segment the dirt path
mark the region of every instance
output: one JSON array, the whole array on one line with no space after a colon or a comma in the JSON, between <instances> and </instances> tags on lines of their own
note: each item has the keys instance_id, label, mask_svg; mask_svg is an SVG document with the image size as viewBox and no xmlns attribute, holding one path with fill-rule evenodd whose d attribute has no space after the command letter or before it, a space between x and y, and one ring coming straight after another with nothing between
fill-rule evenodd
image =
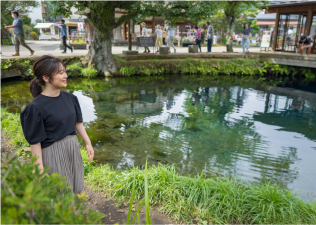
<instances>
[{"instance_id":1,"label":"dirt path","mask_svg":"<svg viewBox=\"0 0 316 225\"><path fill-rule=\"evenodd\" d=\"M85 194L89 196L87 200L87 207L95 210L107 216L101 219L103 224L114 224L116 223L121 224L126 223L126 220L128 212L128 205L122 205L118 208L115 201L106 197L109 195L98 193L92 190L86 185L84 187ZM13 147L8 144L8 139L1 132L1 155L3 160L9 152L11 152L10 159L17 155ZM150 213L152 224L172 224L172 222L165 216L160 213L155 209L151 209ZM140 214L140 223L144 225L146 218L143 208ZM19 159L22 163L26 162L30 162L30 160L26 158L19 157ZM138 224L137 218L134 223ZM132 213L132 219L135 213Z\"/></svg>"}]
</instances>

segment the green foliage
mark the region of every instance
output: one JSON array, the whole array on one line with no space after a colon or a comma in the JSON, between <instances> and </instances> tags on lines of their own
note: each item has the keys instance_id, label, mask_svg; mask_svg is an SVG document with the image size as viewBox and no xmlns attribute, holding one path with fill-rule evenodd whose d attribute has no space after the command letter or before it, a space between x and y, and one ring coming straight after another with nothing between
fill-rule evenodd
<instances>
[{"instance_id":1,"label":"green foliage","mask_svg":"<svg viewBox=\"0 0 316 225\"><path fill-rule=\"evenodd\" d=\"M67 68L67 74L77 77L80 76L82 76L82 69L83 69L81 65L77 63L73 63L75 64L68 65Z\"/></svg>"},{"instance_id":2,"label":"green foliage","mask_svg":"<svg viewBox=\"0 0 316 225\"><path fill-rule=\"evenodd\" d=\"M31 163L21 163L17 158L17 156L10 160L9 161L9 153L6 159L2 162L1 169L1 215L2 213L1 222L3 224L75 224L96 224L104 215L89 209L87 215L82 214L86 207L84 201L79 201L75 202L76 195L70 195L70 191L62 177L58 174L54 174L43 177L40 173L38 166L33 164L37 158L32 156ZM46 167L43 172L48 174L48 167Z\"/></svg>"},{"instance_id":3,"label":"green foliage","mask_svg":"<svg viewBox=\"0 0 316 225\"><path fill-rule=\"evenodd\" d=\"M31 18L27 15L20 15L18 16L22 19L23 25L27 25L30 26L31 24Z\"/></svg>"},{"instance_id":4,"label":"green foliage","mask_svg":"<svg viewBox=\"0 0 316 225\"><path fill-rule=\"evenodd\" d=\"M81 39L79 39L75 41L70 44L87 44Z\"/></svg>"},{"instance_id":5,"label":"green foliage","mask_svg":"<svg viewBox=\"0 0 316 225\"><path fill-rule=\"evenodd\" d=\"M228 44L227 43L227 39L226 36L223 36L222 43L224 45Z\"/></svg>"},{"instance_id":6,"label":"green foliage","mask_svg":"<svg viewBox=\"0 0 316 225\"><path fill-rule=\"evenodd\" d=\"M4 70L9 68L10 67L11 67L13 60L7 59L9 60L5 60L2 64L1 62L1 70Z\"/></svg>"},{"instance_id":7,"label":"green foliage","mask_svg":"<svg viewBox=\"0 0 316 225\"><path fill-rule=\"evenodd\" d=\"M222 179L218 178L206 178L202 174L193 178L181 176L176 172L173 166L158 165L148 169L148 187L150 194L150 205L159 205L159 210L176 220L181 222L196 223L203 223L201 222L224 224L240 223L285 224L310 223L316 223L316 202L311 202L305 203L290 191L282 189L275 184L268 181L258 184L254 183L252 184L229 178ZM108 190L110 194L114 195L118 201L126 201L126 198L130 196L135 181L135 190L133 199L138 199L139 203L144 195L145 189L143 181L147 171L136 168L120 172L111 169L109 165L102 165L94 168L92 172L87 175L86 180L93 189L98 190Z\"/></svg>"},{"instance_id":8,"label":"green foliage","mask_svg":"<svg viewBox=\"0 0 316 225\"><path fill-rule=\"evenodd\" d=\"M260 27L257 23L257 20L253 20L250 25L251 30L252 29L251 33L252 31L252 34L255 34L260 32Z\"/></svg>"},{"instance_id":9,"label":"green foliage","mask_svg":"<svg viewBox=\"0 0 316 225\"><path fill-rule=\"evenodd\" d=\"M97 76L98 74L97 70L93 69L95 68L91 68L87 67L89 68L83 68L82 71L82 76L85 77L92 78Z\"/></svg>"},{"instance_id":10,"label":"green foliage","mask_svg":"<svg viewBox=\"0 0 316 225\"><path fill-rule=\"evenodd\" d=\"M115 56L112 57L117 61L125 64L126 62L127 61L119 57Z\"/></svg>"},{"instance_id":11,"label":"green foliage","mask_svg":"<svg viewBox=\"0 0 316 225\"><path fill-rule=\"evenodd\" d=\"M137 71L136 67L132 66L128 67L127 66L123 66L122 68L121 66L120 73L124 76L129 76L134 75L138 72Z\"/></svg>"},{"instance_id":12,"label":"green foliage","mask_svg":"<svg viewBox=\"0 0 316 225\"><path fill-rule=\"evenodd\" d=\"M25 139L21 125L20 118L19 114L14 114L7 112L7 110L1 107L1 130L9 139L9 145L10 145L16 148L18 154L22 154L21 149L25 147L29 147L30 146L28 143Z\"/></svg>"},{"instance_id":13,"label":"green foliage","mask_svg":"<svg viewBox=\"0 0 316 225\"><path fill-rule=\"evenodd\" d=\"M31 37L35 40L37 40L38 36L36 32L32 31L29 33Z\"/></svg>"}]
</instances>

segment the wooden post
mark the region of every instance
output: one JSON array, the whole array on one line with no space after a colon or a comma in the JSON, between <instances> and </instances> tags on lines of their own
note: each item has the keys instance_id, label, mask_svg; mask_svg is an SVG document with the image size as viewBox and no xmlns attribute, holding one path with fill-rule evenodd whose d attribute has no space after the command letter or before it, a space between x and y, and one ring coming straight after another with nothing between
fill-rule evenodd
<instances>
[{"instance_id":1,"label":"wooden post","mask_svg":"<svg viewBox=\"0 0 316 225\"><path fill-rule=\"evenodd\" d=\"M272 46L272 51L275 51L276 49L277 37L279 25L280 13L278 8L277 10L276 19L275 21L274 32Z\"/></svg>"},{"instance_id":2,"label":"wooden post","mask_svg":"<svg viewBox=\"0 0 316 225\"><path fill-rule=\"evenodd\" d=\"M311 35L310 34L310 31L312 23L312 19L313 19L311 6L309 6L307 17L306 22L306 27L304 35L307 36Z\"/></svg>"},{"instance_id":3,"label":"wooden post","mask_svg":"<svg viewBox=\"0 0 316 225\"><path fill-rule=\"evenodd\" d=\"M132 49L131 34L131 23L129 19L128 24L128 50L131 51Z\"/></svg>"}]
</instances>

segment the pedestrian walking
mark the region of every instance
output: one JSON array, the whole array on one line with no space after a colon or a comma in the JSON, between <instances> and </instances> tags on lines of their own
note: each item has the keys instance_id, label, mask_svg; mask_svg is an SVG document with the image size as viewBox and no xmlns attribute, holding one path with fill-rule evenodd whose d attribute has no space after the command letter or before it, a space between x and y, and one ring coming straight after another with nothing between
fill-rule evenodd
<instances>
[{"instance_id":1,"label":"pedestrian walking","mask_svg":"<svg viewBox=\"0 0 316 225\"><path fill-rule=\"evenodd\" d=\"M26 48L30 51L30 56L32 56L33 55L35 51L30 48L25 42L24 37L24 32L22 19L19 17L19 13L17 11L13 11L12 14L13 19L14 17L13 25L7 26L5 26L5 29L8 29L13 28L13 30L15 37L14 43L15 45L15 49L16 53L14 54L11 55L13 56L20 56L19 51L19 46L20 44Z\"/></svg>"},{"instance_id":2,"label":"pedestrian walking","mask_svg":"<svg viewBox=\"0 0 316 225\"><path fill-rule=\"evenodd\" d=\"M146 24L147 23L143 22L141 23L142 31L142 35L140 36L146 37L150 37L150 34L149 36L148 31L146 27L145 28ZM142 53L150 53L150 51L148 47L144 47L145 49L146 50Z\"/></svg>"},{"instance_id":3,"label":"pedestrian walking","mask_svg":"<svg viewBox=\"0 0 316 225\"><path fill-rule=\"evenodd\" d=\"M201 53L202 51L201 50L201 46L202 36L201 31L198 27L198 26L195 27L197 35L196 36L196 40L195 38L196 45L198 45Z\"/></svg>"},{"instance_id":4,"label":"pedestrian walking","mask_svg":"<svg viewBox=\"0 0 316 225\"><path fill-rule=\"evenodd\" d=\"M72 53L73 51L73 47L71 47L68 45L67 44L67 27L65 23L65 20L61 19L60 22L60 24L54 24L61 28L61 37L63 42L64 50L62 53L67 53L67 49L68 47L71 51Z\"/></svg>"},{"instance_id":5,"label":"pedestrian walking","mask_svg":"<svg viewBox=\"0 0 316 225\"><path fill-rule=\"evenodd\" d=\"M162 45L162 34L163 30L162 32L160 25L158 24L154 34L151 35L151 36L155 35L157 36L156 41L156 47L158 53L159 51L159 47L163 46Z\"/></svg>"},{"instance_id":6,"label":"pedestrian walking","mask_svg":"<svg viewBox=\"0 0 316 225\"><path fill-rule=\"evenodd\" d=\"M210 25L210 22L208 22L206 23L207 29L207 49L208 53L211 53L211 51L214 35L214 30L212 25Z\"/></svg>"},{"instance_id":7,"label":"pedestrian walking","mask_svg":"<svg viewBox=\"0 0 316 225\"><path fill-rule=\"evenodd\" d=\"M21 124L25 138L31 146L31 150L32 156L38 156L34 164L39 164L39 169L43 174L43 168L48 166L49 170L48 174L56 173L66 177L67 186L71 186L71 193L78 194L82 192L84 185L84 171L79 142L75 132L77 132L86 145L89 161L93 160L94 155L94 151L89 138L83 125L83 119L79 102L76 96L66 91L60 90L67 87L67 75L65 66L61 60L45 54L34 62L32 70L36 78L31 81L30 86L30 91L34 98L32 102L24 109L20 115Z\"/></svg>"},{"instance_id":8,"label":"pedestrian walking","mask_svg":"<svg viewBox=\"0 0 316 225\"><path fill-rule=\"evenodd\" d=\"M164 25L164 24L161 25L162 35L163 45L166 45L166 41L167 31Z\"/></svg>"},{"instance_id":9,"label":"pedestrian walking","mask_svg":"<svg viewBox=\"0 0 316 225\"><path fill-rule=\"evenodd\" d=\"M176 53L176 49L174 45L175 29L172 25L171 27L171 22L169 22L168 30L167 33L169 37L168 42L168 50L170 54L170 48L172 47L174 49L174 53Z\"/></svg>"},{"instance_id":10,"label":"pedestrian walking","mask_svg":"<svg viewBox=\"0 0 316 225\"><path fill-rule=\"evenodd\" d=\"M248 24L246 22L244 25L244 29L242 33L243 33L242 38L242 43L243 53L245 53L245 46L246 48L246 52L249 52L250 41L249 39L251 32L250 28L248 28Z\"/></svg>"}]
</instances>

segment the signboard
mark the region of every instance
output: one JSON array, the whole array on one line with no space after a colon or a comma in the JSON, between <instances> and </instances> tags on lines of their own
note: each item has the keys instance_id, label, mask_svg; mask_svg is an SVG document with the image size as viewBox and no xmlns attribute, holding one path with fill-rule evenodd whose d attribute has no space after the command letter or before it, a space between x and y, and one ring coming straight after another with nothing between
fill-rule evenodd
<instances>
[{"instance_id":1,"label":"signboard","mask_svg":"<svg viewBox=\"0 0 316 225\"><path fill-rule=\"evenodd\" d=\"M81 31L84 29L83 24L82 22L78 22L78 30Z\"/></svg>"},{"instance_id":2,"label":"signboard","mask_svg":"<svg viewBox=\"0 0 316 225\"><path fill-rule=\"evenodd\" d=\"M255 44L256 44L256 40L252 40L252 43Z\"/></svg>"},{"instance_id":3,"label":"signboard","mask_svg":"<svg viewBox=\"0 0 316 225\"><path fill-rule=\"evenodd\" d=\"M4 39L8 39L8 33L7 29L1 29L1 38Z\"/></svg>"},{"instance_id":4,"label":"signboard","mask_svg":"<svg viewBox=\"0 0 316 225\"><path fill-rule=\"evenodd\" d=\"M135 25L135 33L140 33L140 25Z\"/></svg>"},{"instance_id":5,"label":"signboard","mask_svg":"<svg viewBox=\"0 0 316 225\"><path fill-rule=\"evenodd\" d=\"M155 47L155 37L137 37L137 47Z\"/></svg>"},{"instance_id":6,"label":"signboard","mask_svg":"<svg viewBox=\"0 0 316 225\"><path fill-rule=\"evenodd\" d=\"M270 31L266 31L263 33L261 47L270 47L271 32Z\"/></svg>"}]
</instances>

